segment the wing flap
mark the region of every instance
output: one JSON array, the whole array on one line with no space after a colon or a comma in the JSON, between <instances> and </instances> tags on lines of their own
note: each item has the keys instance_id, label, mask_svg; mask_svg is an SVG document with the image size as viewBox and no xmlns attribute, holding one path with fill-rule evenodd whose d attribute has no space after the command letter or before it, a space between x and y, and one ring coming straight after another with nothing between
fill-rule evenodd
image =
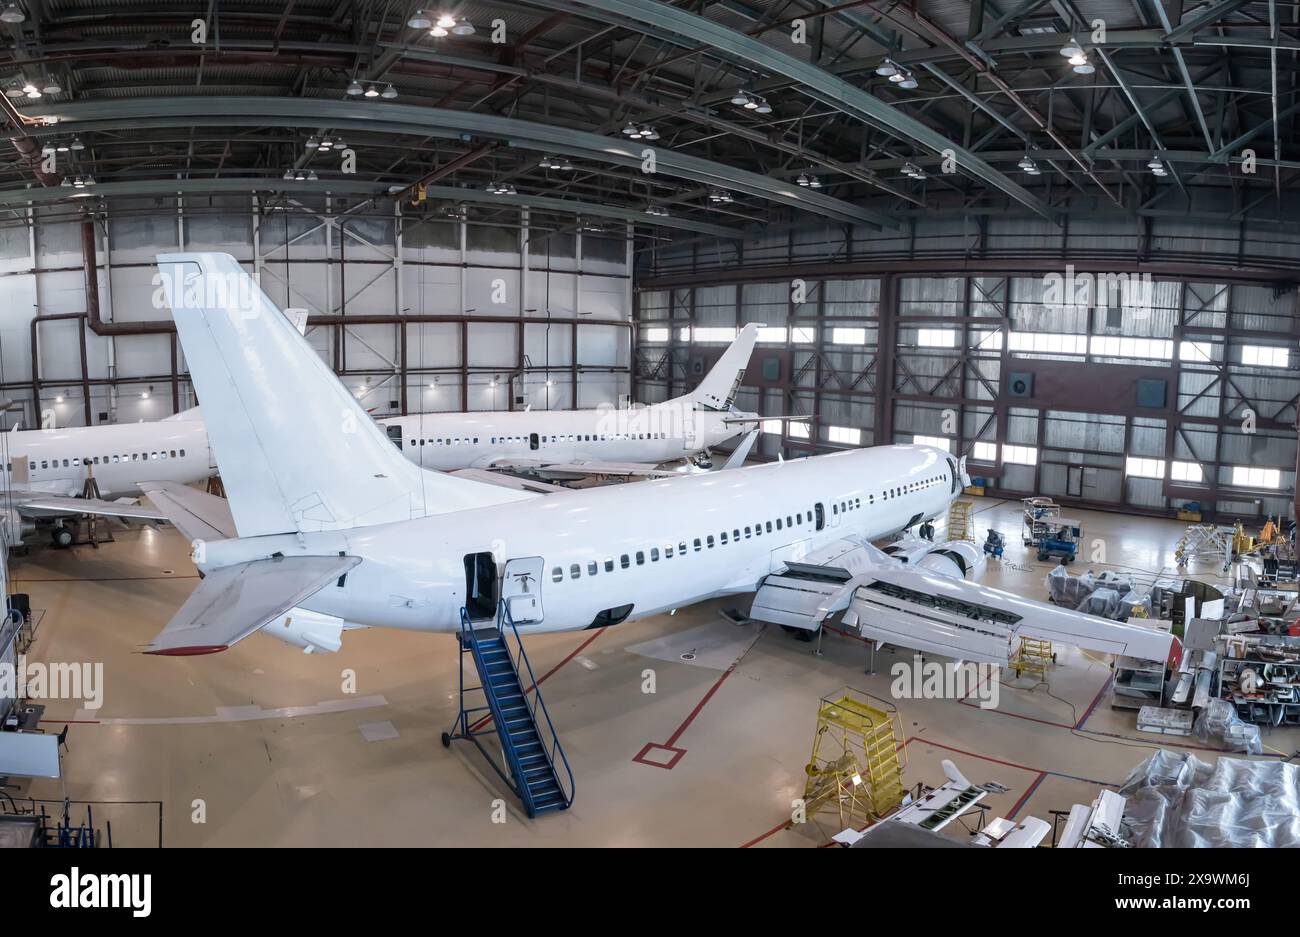
<instances>
[{"instance_id":1,"label":"wing flap","mask_svg":"<svg viewBox=\"0 0 1300 937\"><path fill-rule=\"evenodd\" d=\"M284 613L360 563L360 557L340 556L308 556L264 559L217 569L208 573L184 604L145 650L147 654L181 656L213 653L224 650Z\"/></svg>"}]
</instances>

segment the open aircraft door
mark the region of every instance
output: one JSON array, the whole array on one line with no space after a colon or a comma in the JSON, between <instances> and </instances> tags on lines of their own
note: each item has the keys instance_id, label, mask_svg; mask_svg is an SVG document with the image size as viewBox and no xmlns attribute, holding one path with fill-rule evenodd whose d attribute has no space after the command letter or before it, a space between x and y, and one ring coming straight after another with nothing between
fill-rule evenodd
<instances>
[{"instance_id":1,"label":"open aircraft door","mask_svg":"<svg viewBox=\"0 0 1300 937\"><path fill-rule=\"evenodd\" d=\"M544 618L541 593L541 587L544 562L541 557L509 559L505 566L501 586L501 596L516 625L541 623Z\"/></svg>"}]
</instances>

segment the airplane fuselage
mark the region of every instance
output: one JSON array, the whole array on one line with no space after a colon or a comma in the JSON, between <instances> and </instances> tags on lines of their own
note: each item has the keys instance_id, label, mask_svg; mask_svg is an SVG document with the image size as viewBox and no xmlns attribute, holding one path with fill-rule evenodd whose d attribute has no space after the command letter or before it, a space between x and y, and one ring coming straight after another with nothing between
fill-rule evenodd
<instances>
[{"instance_id":1,"label":"airplane fuselage","mask_svg":"<svg viewBox=\"0 0 1300 937\"><path fill-rule=\"evenodd\" d=\"M200 482L215 472L215 464L202 421L166 420L166 421L6 432L0 435L0 481L6 489L12 487L69 496L81 496L87 479L93 475L102 498L139 497L139 481L172 481L184 483Z\"/></svg>"},{"instance_id":2,"label":"airplane fuselage","mask_svg":"<svg viewBox=\"0 0 1300 937\"><path fill-rule=\"evenodd\" d=\"M359 529L250 538L206 544L201 570L272 556L349 554L363 559L353 570L300 604L302 608L341 619L349 626L381 626L430 631L454 631L460 627L460 609L472 603L466 566L484 553L494 556L505 594L523 587L539 602L541 612L519 630L533 632L572 630L664 612L715 596L753 591L761 579L790 559L796 559L848 534L877 539L943 513L959 489L957 462L941 450L919 446L888 446L728 471L541 496L526 501Z\"/></svg>"}]
</instances>

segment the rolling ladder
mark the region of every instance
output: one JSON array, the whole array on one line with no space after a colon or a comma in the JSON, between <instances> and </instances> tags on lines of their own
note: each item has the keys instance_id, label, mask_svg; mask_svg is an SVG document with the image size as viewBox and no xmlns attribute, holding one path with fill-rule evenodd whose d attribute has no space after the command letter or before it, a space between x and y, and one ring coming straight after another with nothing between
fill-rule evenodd
<instances>
[{"instance_id":1,"label":"rolling ladder","mask_svg":"<svg viewBox=\"0 0 1300 937\"><path fill-rule=\"evenodd\" d=\"M472 741L502 780L521 801L530 819L546 812L568 809L574 798L574 778L546 708L515 625L503 600L498 606L495 626L476 628L465 608L461 608L460 651L460 709L453 729L441 735L444 748L459 738ZM500 741L501 753L495 757L479 740L491 725ZM466 653L472 657L480 685L466 687ZM485 705L466 707L466 694L482 692Z\"/></svg>"},{"instance_id":2,"label":"rolling ladder","mask_svg":"<svg viewBox=\"0 0 1300 937\"><path fill-rule=\"evenodd\" d=\"M950 504L947 518L946 539L951 540L962 540L975 542L973 523L974 511L974 503L966 500L955 500Z\"/></svg>"}]
</instances>

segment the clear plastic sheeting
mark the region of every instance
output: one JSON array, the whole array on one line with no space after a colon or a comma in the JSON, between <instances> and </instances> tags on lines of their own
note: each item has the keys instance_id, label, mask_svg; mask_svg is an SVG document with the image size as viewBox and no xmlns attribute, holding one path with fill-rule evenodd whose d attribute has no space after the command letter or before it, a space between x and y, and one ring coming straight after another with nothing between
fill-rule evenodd
<instances>
[{"instance_id":1,"label":"clear plastic sheeting","mask_svg":"<svg viewBox=\"0 0 1300 937\"><path fill-rule=\"evenodd\" d=\"M1193 735L1203 742L1215 747L1257 755L1263 752L1260 726L1250 724L1240 719L1232 701L1218 699L1210 701L1197 718L1193 728Z\"/></svg>"},{"instance_id":2,"label":"clear plastic sheeting","mask_svg":"<svg viewBox=\"0 0 1300 937\"><path fill-rule=\"evenodd\" d=\"M1136 847L1150 848L1266 847L1271 848L1300 847L1300 767L1289 763L1220 757L1214 766L1201 761L1194 756L1161 749L1136 767L1118 792L1127 799L1121 828L1124 838Z\"/></svg>"},{"instance_id":3,"label":"clear plastic sheeting","mask_svg":"<svg viewBox=\"0 0 1300 937\"><path fill-rule=\"evenodd\" d=\"M1065 567L1058 565L1048 572L1045 582L1050 599L1053 603L1069 609L1076 609L1091 595L1095 588L1095 577L1091 571L1077 577L1071 575Z\"/></svg>"}]
</instances>

